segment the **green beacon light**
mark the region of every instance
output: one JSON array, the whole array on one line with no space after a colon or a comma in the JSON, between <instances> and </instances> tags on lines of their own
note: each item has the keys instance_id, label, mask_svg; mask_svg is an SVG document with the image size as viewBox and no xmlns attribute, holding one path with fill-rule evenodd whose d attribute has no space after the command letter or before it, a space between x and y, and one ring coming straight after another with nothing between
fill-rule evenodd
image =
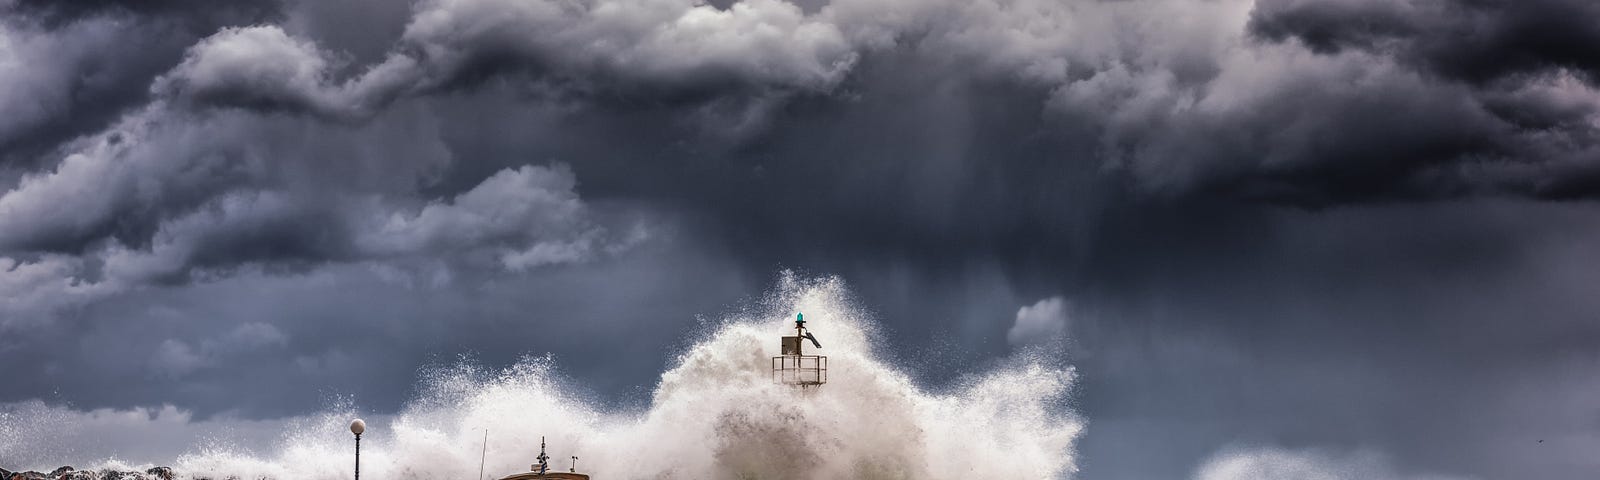
<instances>
[{"instance_id":1,"label":"green beacon light","mask_svg":"<svg viewBox=\"0 0 1600 480\"><path fill-rule=\"evenodd\" d=\"M796 319L796 323L799 324L804 324L805 322L803 318L803 313L797 313Z\"/></svg>"}]
</instances>

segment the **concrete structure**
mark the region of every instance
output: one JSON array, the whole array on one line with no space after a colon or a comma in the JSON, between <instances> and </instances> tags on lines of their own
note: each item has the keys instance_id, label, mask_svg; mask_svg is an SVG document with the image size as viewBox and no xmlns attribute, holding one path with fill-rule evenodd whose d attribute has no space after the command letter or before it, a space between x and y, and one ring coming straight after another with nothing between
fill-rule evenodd
<instances>
[{"instance_id":1,"label":"concrete structure","mask_svg":"<svg viewBox=\"0 0 1600 480\"><path fill-rule=\"evenodd\" d=\"M562 472L552 472L541 474L534 472L526 472L503 477L498 480L589 480L589 476L585 474Z\"/></svg>"}]
</instances>

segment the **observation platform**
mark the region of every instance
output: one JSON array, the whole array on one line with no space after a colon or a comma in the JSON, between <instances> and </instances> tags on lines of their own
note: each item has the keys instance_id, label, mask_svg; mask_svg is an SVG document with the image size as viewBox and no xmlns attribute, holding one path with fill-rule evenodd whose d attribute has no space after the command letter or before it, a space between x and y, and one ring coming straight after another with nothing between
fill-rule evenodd
<instances>
[{"instance_id":1,"label":"observation platform","mask_svg":"<svg viewBox=\"0 0 1600 480\"><path fill-rule=\"evenodd\" d=\"M828 357L815 355L783 355L772 358L772 379L777 383L792 385L809 386L821 385L827 382L827 365Z\"/></svg>"}]
</instances>

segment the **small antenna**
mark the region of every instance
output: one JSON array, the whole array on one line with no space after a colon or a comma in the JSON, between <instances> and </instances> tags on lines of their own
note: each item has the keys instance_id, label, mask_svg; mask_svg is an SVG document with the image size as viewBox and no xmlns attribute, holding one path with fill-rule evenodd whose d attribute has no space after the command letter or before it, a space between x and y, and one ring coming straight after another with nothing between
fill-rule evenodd
<instances>
[{"instance_id":1,"label":"small antenna","mask_svg":"<svg viewBox=\"0 0 1600 480\"><path fill-rule=\"evenodd\" d=\"M579 457L575 456L571 456L572 462L572 466L570 470L571 473L576 473L576 461L577 461Z\"/></svg>"},{"instance_id":2,"label":"small antenna","mask_svg":"<svg viewBox=\"0 0 1600 480\"><path fill-rule=\"evenodd\" d=\"M480 480L482 480L484 471L484 466L486 458L486 449L488 428L485 429L482 451L480 458Z\"/></svg>"},{"instance_id":3,"label":"small antenna","mask_svg":"<svg viewBox=\"0 0 1600 480\"><path fill-rule=\"evenodd\" d=\"M539 474L543 475L548 472L548 462L547 464L548 457L545 451L545 437L541 435L541 449L540 454L537 458L539 461Z\"/></svg>"}]
</instances>

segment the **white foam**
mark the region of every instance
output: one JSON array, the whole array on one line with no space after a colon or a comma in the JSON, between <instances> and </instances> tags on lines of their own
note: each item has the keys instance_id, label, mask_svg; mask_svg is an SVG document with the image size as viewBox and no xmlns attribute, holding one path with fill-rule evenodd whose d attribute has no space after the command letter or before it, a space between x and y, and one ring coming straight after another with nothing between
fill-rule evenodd
<instances>
[{"instance_id":1,"label":"white foam","mask_svg":"<svg viewBox=\"0 0 1600 480\"><path fill-rule=\"evenodd\" d=\"M549 358L529 358L499 373L462 366L424 377L423 394L393 418L370 418L361 453L363 477L377 479L469 479L478 477L484 427L490 428L484 471L489 478L527 470L537 454L541 435L548 438L553 469L564 472L575 454L581 471L598 479L820 479L1061 478L1076 471L1073 443L1083 431L1083 421L1063 406L1073 379L1073 370L1021 359L941 394L923 390L872 351L879 339L868 316L849 301L845 285L837 279L802 279L786 274L769 296L709 329L703 341L695 342L662 377L644 412L607 412L571 394ZM352 478L352 441L346 425L354 412L336 410L296 422L278 449L262 454L220 447L181 456L174 467L181 474L214 478L343 479ZM828 384L804 393L770 381L770 361L796 312L804 312L830 359Z\"/></svg>"}]
</instances>

